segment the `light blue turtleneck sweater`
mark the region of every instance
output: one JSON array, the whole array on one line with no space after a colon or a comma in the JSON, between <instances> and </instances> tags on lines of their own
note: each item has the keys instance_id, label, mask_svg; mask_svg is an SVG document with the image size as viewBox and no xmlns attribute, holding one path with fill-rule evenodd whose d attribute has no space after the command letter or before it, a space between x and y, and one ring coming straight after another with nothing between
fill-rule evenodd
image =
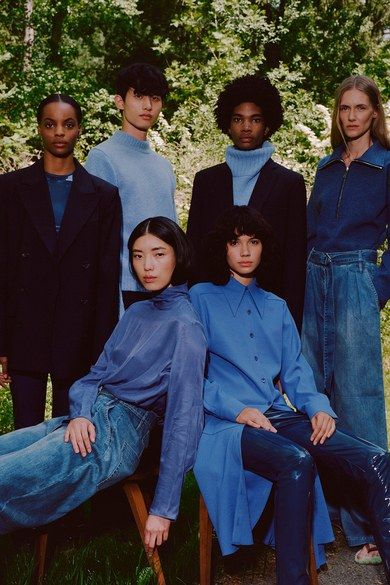
<instances>
[{"instance_id":1,"label":"light blue turtleneck sweater","mask_svg":"<svg viewBox=\"0 0 390 585\"><path fill-rule=\"evenodd\" d=\"M122 205L123 216L121 262L121 279L120 286L121 290L130 291L143 290L138 284L130 271L127 244L130 235L137 224L149 217L158 216L164 216L176 221L177 217L174 202L175 179L171 164L164 158L152 150L148 141L139 140L123 131L116 131L113 136L92 149L87 158L85 166L90 173L99 177L118 187Z\"/></svg>"},{"instance_id":2,"label":"light blue turtleneck sweater","mask_svg":"<svg viewBox=\"0 0 390 585\"><path fill-rule=\"evenodd\" d=\"M226 148L226 162L232 172L233 180L233 197L235 205L248 205L252 193L261 169L270 158L275 151L275 147L269 141L265 141L261 148L246 151L238 149L231 145Z\"/></svg>"}]
</instances>

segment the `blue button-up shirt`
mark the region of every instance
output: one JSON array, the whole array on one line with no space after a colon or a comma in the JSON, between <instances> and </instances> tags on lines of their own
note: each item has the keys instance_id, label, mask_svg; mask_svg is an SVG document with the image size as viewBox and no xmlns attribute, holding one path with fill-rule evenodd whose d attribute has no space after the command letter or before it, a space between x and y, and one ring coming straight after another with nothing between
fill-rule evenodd
<instances>
[{"instance_id":1,"label":"blue button-up shirt","mask_svg":"<svg viewBox=\"0 0 390 585\"><path fill-rule=\"evenodd\" d=\"M175 520L178 512L182 484L185 473L192 467L203 423L202 391L206 345L203 330L189 301L186 286L170 287L151 300L135 303L127 309L105 346L100 358L87 375L76 382L70 389L70 418L83 417L92 420L91 411L100 387L119 399L155 412L164 422L159 477L150 513Z\"/></svg>"},{"instance_id":2,"label":"blue button-up shirt","mask_svg":"<svg viewBox=\"0 0 390 585\"><path fill-rule=\"evenodd\" d=\"M284 391L293 405L311 418L319 411L323 411L335 417L327 397L317 391L312 371L302 354L298 332L285 301L259 288L254 280L247 288L231 277L227 285L219 286L208 283L196 285L190 290L190 297L204 326L209 347L209 359L204 399L206 411L228 421L235 421L239 413L246 407L254 407L265 413L270 408L289 409L275 382L280 379Z\"/></svg>"}]
</instances>

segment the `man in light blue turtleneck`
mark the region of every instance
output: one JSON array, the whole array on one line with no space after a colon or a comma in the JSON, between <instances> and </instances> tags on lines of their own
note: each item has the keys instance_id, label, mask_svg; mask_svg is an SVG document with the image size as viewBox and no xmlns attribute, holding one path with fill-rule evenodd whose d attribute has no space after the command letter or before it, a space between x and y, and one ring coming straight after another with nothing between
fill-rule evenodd
<instances>
[{"instance_id":1,"label":"man in light blue turtleneck","mask_svg":"<svg viewBox=\"0 0 390 585\"><path fill-rule=\"evenodd\" d=\"M118 187L122 205L123 216L121 262L121 277L120 286L124 308L133 302L148 297L132 275L129 266L127 244L130 233L139 222L150 216L164 216L176 221L176 213L174 201L175 179L171 164L164 158L152 150L147 139L147 133L156 121L161 111L164 98L168 90L166 79L158 68L144 63L137 63L121 70L117 76L115 102L122 115L122 129L115 132L111 137L92 149L89 154L85 165L88 171Z\"/></svg>"},{"instance_id":2,"label":"man in light blue turtleneck","mask_svg":"<svg viewBox=\"0 0 390 585\"><path fill-rule=\"evenodd\" d=\"M203 269L202 239L212 230L219 215L233 205L247 205L261 212L273 229L279 245L279 266L276 262L269 280L270 291L285 298L299 330L302 320L306 267L306 194L303 176L271 160L275 149L269 138L281 127L283 120L283 110L279 93L268 78L255 74L238 78L227 84L219 96L214 112L218 128L230 137L233 144L227 147L225 162L200 171L195 176L187 229L187 233L197 253L197 268L192 281L202 281L210 279Z\"/></svg>"}]
</instances>

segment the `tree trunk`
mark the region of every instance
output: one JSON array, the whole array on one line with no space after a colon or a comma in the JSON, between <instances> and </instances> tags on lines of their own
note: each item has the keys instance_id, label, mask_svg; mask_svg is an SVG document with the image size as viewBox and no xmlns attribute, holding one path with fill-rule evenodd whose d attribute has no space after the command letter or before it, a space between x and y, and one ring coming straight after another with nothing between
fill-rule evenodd
<instances>
[{"instance_id":1,"label":"tree trunk","mask_svg":"<svg viewBox=\"0 0 390 585\"><path fill-rule=\"evenodd\" d=\"M33 0L26 0L25 9L25 24L24 45L25 47L23 65L23 71L28 71L30 67L34 37L35 32L31 22L31 18L33 10Z\"/></svg>"},{"instance_id":2,"label":"tree trunk","mask_svg":"<svg viewBox=\"0 0 390 585\"><path fill-rule=\"evenodd\" d=\"M67 14L67 7L69 1L65 0L60 1L56 0L53 3L56 9L53 15L52 22L51 38L49 42L50 48L51 61L60 68L62 64L62 57L60 51L60 46L62 37L63 25L65 18Z\"/></svg>"}]
</instances>

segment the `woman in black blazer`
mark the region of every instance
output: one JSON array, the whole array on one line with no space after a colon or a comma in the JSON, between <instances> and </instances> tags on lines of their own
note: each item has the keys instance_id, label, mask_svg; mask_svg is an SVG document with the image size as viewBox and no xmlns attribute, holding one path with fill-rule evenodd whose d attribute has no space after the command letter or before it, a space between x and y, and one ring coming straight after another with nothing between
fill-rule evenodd
<instances>
[{"instance_id":1,"label":"woman in black blazer","mask_svg":"<svg viewBox=\"0 0 390 585\"><path fill-rule=\"evenodd\" d=\"M38 131L43 141L43 157L32 166L0 176L0 362L2 366L0 385L10 383L13 402L15 427L19 428L40 423L44 417L47 378L50 373L53 389L53 416L67 415L68 411L68 389L75 380L86 373L99 355L118 318L119 263L121 210L117 189L106 182L89 174L73 157L73 149L80 131L81 111L79 104L68 96L54 94L42 101L37 111Z\"/></svg>"},{"instance_id":2,"label":"woman in black blazer","mask_svg":"<svg viewBox=\"0 0 390 585\"><path fill-rule=\"evenodd\" d=\"M302 321L305 281L306 259L306 192L303 177L273 161L271 157L275 149L268 139L282 125L283 113L279 93L267 78L256 75L246 75L228 84L219 96L215 112L218 127L232 138L233 144L226 149L226 162L198 172L195 177L188 221L187 233L197 253L198 267L195 277L197 281L205 278L200 265L202 243L206 234L213 229L219 215L234 204L250 206L261 212L273 228L280 245L280 260L278 272L270 278L275 284L272 291L285 299L299 329Z\"/></svg>"}]
</instances>

